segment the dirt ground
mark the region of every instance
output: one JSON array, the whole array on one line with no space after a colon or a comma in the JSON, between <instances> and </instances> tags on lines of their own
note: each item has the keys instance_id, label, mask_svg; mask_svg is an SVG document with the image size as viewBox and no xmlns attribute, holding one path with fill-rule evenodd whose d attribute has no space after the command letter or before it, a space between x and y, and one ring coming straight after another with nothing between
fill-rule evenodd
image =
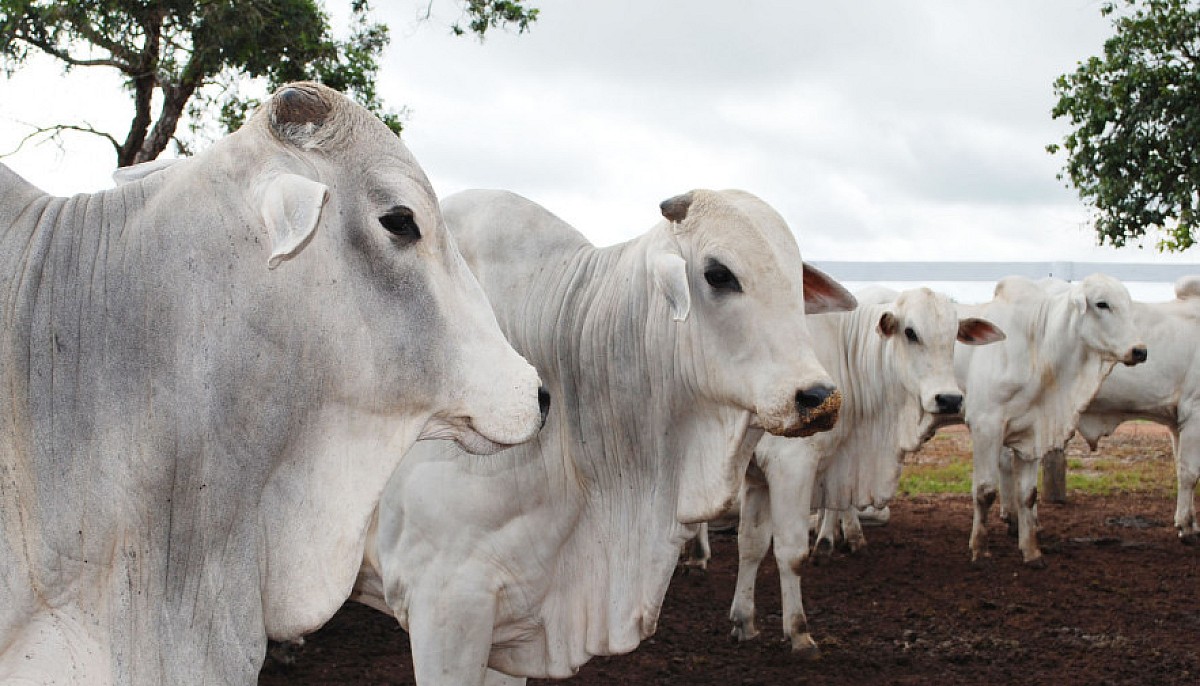
<instances>
[{"instance_id":1,"label":"dirt ground","mask_svg":"<svg viewBox=\"0 0 1200 686\"><path fill-rule=\"evenodd\" d=\"M983 565L971 565L966 551L972 511L967 496L915 496L894 500L889 525L867 530L869 548L807 569L803 581L810 628L824 655L809 663L794 657L782 640L778 581L770 556L760 571L758 586L759 639L741 645L730 641L727 615L736 576L736 536L732 533L713 534L713 561L707 573L677 574L666 597L657 634L629 655L592 659L571 682L575 684L669 684L743 686L784 684L859 685L870 684L1200 684L1200 549L1181 545L1172 527L1173 493L1157 492L1095 497L1072 493L1068 505L1039 505L1042 543L1049 567L1041 571L1024 568L1015 544L994 516L990 525L991 558ZM389 617L350 603L321 630L308 638L294 665L270 664L258 682L263 685L354 684L413 684L406 634ZM1169 460L1167 435L1147 425L1128 425L1101 448L1137 459ZM969 436L955 433L916 460L949 459L969 445Z\"/></svg>"}]
</instances>

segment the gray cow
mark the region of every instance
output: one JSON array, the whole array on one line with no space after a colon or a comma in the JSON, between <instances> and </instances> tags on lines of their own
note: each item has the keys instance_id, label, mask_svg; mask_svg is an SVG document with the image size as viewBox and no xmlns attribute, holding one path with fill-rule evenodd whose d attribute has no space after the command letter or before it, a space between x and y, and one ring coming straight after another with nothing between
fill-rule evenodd
<instances>
[{"instance_id":1,"label":"gray cow","mask_svg":"<svg viewBox=\"0 0 1200 686\"><path fill-rule=\"evenodd\" d=\"M327 87L299 83L278 92L244 128L197 156L94 195L52 198L0 165L0 381L5 395L0 420L0 682L72 684L254 684L268 637L288 639L316 629L334 613L351 590L362 554L370 515L400 458L418 438L453 438L471 452L489 452L530 439L540 427L538 375L505 341L480 289L446 231L434 193L412 155L380 121Z\"/></svg>"}]
</instances>

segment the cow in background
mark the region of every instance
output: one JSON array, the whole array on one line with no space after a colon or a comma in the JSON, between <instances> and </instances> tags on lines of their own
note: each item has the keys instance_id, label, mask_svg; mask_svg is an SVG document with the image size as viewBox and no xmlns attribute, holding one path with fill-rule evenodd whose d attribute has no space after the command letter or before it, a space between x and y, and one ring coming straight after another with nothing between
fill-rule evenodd
<instances>
[{"instance_id":1,"label":"cow in background","mask_svg":"<svg viewBox=\"0 0 1200 686\"><path fill-rule=\"evenodd\" d=\"M963 401L953 373L954 344L982 345L1003 339L1003 333L984 319L960 318L948 298L923 287L898 294L892 303L863 304L877 297L868 293L855 311L809 317L809 324L817 356L843 393L841 416L833 430L805 438L762 437L757 447L742 490L738 533L739 565L737 585L730 613L735 639L748 640L757 636L754 595L757 570L773 541L782 590L783 631L796 653L815 658L820 652L808 630L801 594L800 567L809 555L810 512L815 506L833 515L867 505L883 507L895 492L903 455L919 448L939 420L958 416Z\"/></svg>"},{"instance_id":2,"label":"cow in background","mask_svg":"<svg viewBox=\"0 0 1200 686\"><path fill-rule=\"evenodd\" d=\"M987 318L1003 329L1007 338L998 345L958 348L955 358L956 375L965 394L964 417L971 431L973 447L972 501L974 511L970 547L973 562L986 556L986 521L990 507L1002 493L1017 519L1019 544L1025 563L1036 568L1046 565L1036 541L1037 468L1040 460L1048 451L1062 448L1074 431L1078 419L1116 363L1134 365L1147 360L1147 349L1133 323L1132 303L1126 288L1119 281L1098 273L1061 289L1048 289L1024 277L1009 277L998 282L992 302L960 307L960 311Z\"/></svg>"},{"instance_id":3,"label":"cow in background","mask_svg":"<svg viewBox=\"0 0 1200 686\"><path fill-rule=\"evenodd\" d=\"M1200 307L1200 276L1185 276L1175 283L1175 300L1161 303L1132 302L1134 326L1154 353L1145 363L1134 367L1116 367L1104 381L1078 422L1077 431L1095 451L1102 436L1110 435L1123 421L1140 419L1153 421L1167 426L1171 430L1177 473L1177 499L1174 522L1182 542L1189 545L1200 544L1200 526L1196 519L1194 497L1197 481L1200 477L1200 416L1193 416L1200 412ZM1060 460L1053 469L1065 471L1065 460ZM1066 483L1063 475L1058 482Z\"/></svg>"}]
</instances>

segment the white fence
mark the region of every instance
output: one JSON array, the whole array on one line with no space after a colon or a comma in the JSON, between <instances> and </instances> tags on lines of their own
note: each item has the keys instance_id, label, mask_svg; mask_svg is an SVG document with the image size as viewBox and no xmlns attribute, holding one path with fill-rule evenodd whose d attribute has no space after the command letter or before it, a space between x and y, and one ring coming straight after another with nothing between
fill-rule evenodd
<instances>
[{"instance_id":1,"label":"white fence","mask_svg":"<svg viewBox=\"0 0 1200 686\"><path fill-rule=\"evenodd\" d=\"M906 262L830 261L814 260L813 264L853 290L864 284L881 284L900 289L924 284L965 302L979 302L989 298L994 283L1005 276L1020 275L1035 279L1051 276L1070 281L1077 280L1096 272L1106 273L1126 283L1135 299L1150 301L1173 299L1173 283L1180 277L1187 275L1200 275L1200 263L1162 264L1050 261L1040 262Z\"/></svg>"}]
</instances>

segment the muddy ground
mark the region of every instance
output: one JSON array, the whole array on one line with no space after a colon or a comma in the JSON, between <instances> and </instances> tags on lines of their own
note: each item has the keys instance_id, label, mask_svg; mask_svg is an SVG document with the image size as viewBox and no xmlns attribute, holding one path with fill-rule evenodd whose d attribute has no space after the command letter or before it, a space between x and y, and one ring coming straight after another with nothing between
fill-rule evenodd
<instances>
[{"instance_id":1,"label":"muddy ground","mask_svg":"<svg viewBox=\"0 0 1200 686\"><path fill-rule=\"evenodd\" d=\"M1073 493L1068 505L1039 505L1047 570L1025 569L1015 544L994 516L990 528L992 557L983 565L971 565L966 550L972 510L966 496L909 496L893 502L891 523L868 531L869 548L855 555L837 555L830 564L808 568L803 582L811 630L823 652L822 660L808 663L793 656L781 638L779 588L771 558L760 569L758 596L760 638L746 644L731 643L727 615L736 576L736 537L731 533L713 534L713 562L707 572L676 575L666 598L657 634L629 655L592 659L571 684L669 684L739 686L785 684L858 685L869 684L1200 684L1200 549L1181 546L1171 525L1174 499L1169 491L1096 496ZM412 684L407 636L389 617L350 603L315 635L311 635L293 666L269 665L259 684ZM1169 460L1165 433L1134 424L1101 448L1134 460ZM960 433L934 443L918 460L960 459L970 437Z\"/></svg>"}]
</instances>

